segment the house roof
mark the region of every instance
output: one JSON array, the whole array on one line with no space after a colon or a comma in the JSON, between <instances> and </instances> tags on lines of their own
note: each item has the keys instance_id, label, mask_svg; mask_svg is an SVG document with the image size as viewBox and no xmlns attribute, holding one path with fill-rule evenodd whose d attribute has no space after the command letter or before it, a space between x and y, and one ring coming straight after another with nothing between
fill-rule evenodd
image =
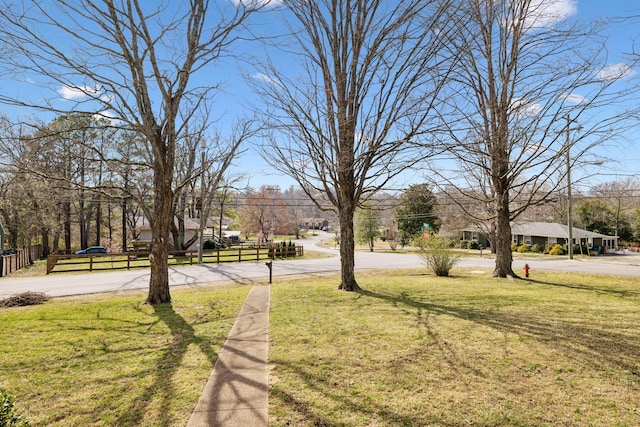
<instances>
[{"instance_id":1,"label":"house roof","mask_svg":"<svg viewBox=\"0 0 640 427\"><path fill-rule=\"evenodd\" d=\"M561 238L568 239L568 225L564 224L543 222L511 222L511 231L512 235L534 236L542 237ZM593 232L572 226L572 236L576 239L599 238L610 239L616 239L616 237ZM480 229L476 227L472 227L464 230L477 232Z\"/></svg>"},{"instance_id":2,"label":"house roof","mask_svg":"<svg viewBox=\"0 0 640 427\"><path fill-rule=\"evenodd\" d=\"M568 225L556 223L536 222L528 222L526 223L516 222L511 223L512 230L512 234L519 235L549 237L557 237L568 238ZM615 239L615 237L593 232L572 226L572 232L573 238L579 239L594 238L604 238Z\"/></svg>"},{"instance_id":3,"label":"house roof","mask_svg":"<svg viewBox=\"0 0 640 427\"><path fill-rule=\"evenodd\" d=\"M200 218L189 218L186 215L184 219L185 223L185 230L199 230L200 224ZM138 230L150 230L150 226L148 220L142 216L137 218L135 229ZM206 222L206 228L213 228L218 223L209 219ZM174 224L176 220L174 217Z\"/></svg>"}]
</instances>

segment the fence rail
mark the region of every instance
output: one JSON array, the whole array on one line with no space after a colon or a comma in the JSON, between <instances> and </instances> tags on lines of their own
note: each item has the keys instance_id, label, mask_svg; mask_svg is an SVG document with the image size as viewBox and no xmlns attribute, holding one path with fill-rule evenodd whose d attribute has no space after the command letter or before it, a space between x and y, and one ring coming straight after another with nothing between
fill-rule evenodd
<instances>
[{"instance_id":1,"label":"fence rail","mask_svg":"<svg viewBox=\"0 0 640 427\"><path fill-rule=\"evenodd\" d=\"M43 249L42 245L31 245L33 246L28 246L18 249L14 253L0 256L0 277L6 276L10 273L18 270L34 263L38 259L43 258Z\"/></svg>"},{"instance_id":2,"label":"fence rail","mask_svg":"<svg viewBox=\"0 0 640 427\"><path fill-rule=\"evenodd\" d=\"M149 257L150 251L136 251L117 254L93 254L71 255L48 255L47 260L47 274L58 272L91 271L138 268L150 266ZM246 247L208 250L203 252L202 257L203 263L213 263L255 261L267 259L299 257L304 255L303 246L286 246L273 248L265 247ZM197 263L198 252L194 250L187 251L169 251L169 262L174 265L185 264L194 264L194 258Z\"/></svg>"}]
</instances>

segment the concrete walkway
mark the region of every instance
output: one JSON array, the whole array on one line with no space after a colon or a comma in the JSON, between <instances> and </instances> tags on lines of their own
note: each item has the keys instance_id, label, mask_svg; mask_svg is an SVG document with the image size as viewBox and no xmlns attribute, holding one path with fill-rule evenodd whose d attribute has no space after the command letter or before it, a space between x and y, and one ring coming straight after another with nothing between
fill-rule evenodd
<instances>
[{"instance_id":1,"label":"concrete walkway","mask_svg":"<svg viewBox=\"0 0 640 427\"><path fill-rule=\"evenodd\" d=\"M227 427L246 426L259 427L268 425L267 405L268 401L268 331L270 296L270 286L256 286L251 289L236 321L229 334L202 394L188 423L188 427L222 426Z\"/></svg>"}]
</instances>

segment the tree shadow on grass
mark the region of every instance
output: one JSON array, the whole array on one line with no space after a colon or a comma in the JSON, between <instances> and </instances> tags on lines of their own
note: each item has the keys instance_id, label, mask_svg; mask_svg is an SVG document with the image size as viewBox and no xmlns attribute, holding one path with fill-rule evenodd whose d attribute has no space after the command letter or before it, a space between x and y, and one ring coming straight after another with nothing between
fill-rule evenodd
<instances>
[{"instance_id":1,"label":"tree shadow on grass","mask_svg":"<svg viewBox=\"0 0 640 427\"><path fill-rule=\"evenodd\" d=\"M425 329L433 341L428 343L430 349L439 349L452 371L464 374L469 371L474 377L486 377L486 373L449 345L451 338L439 336L429 316L448 316L493 329L505 335L509 334L528 338L522 342L536 341L576 362L597 369L622 371L623 380L635 384L628 387L640 386L640 340L633 322L636 316L608 321L608 317L586 303L585 310L569 314L561 310L541 310L514 296L507 304L492 304L490 298L455 300L440 302L430 302L427 297L404 292L363 290L358 292L361 298L382 300L412 316L421 328ZM377 421L384 425L450 425L446 416L435 412L423 411L419 414L410 409L392 408L384 404L373 404L362 394L349 392L348 385L334 383L335 378L327 377L310 364L306 357L296 361L271 359L272 363L299 379L300 385L291 388L287 381L277 381L271 386L270 399L279 404L276 410L285 411L304 421L304 425L325 426L345 425L331 418L333 413L350 413L354 416ZM419 345L391 361L395 371L403 371L402 364L413 365L421 358L426 347ZM635 303L635 295L631 291L629 301L622 301L622 307L632 313ZM515 286L553 286L562 284L523 282ZM514 425L509 410L503 414L505 423L496 425ZM609 301L626 294L611 291ZM607 289L592 289L585 285L584 290L599 293ZM384 369L386 366L376 365L374 369ZM376 306L366 302L362 307ZM304 393L299 392L298 387L305 389ZM479 384L486 384L485 380L479 380Z\"/></svg>"},{"instance_id":2,"label":"tree shadow on grass","mask_svg":"<svg viewBox=\"0 0 640 427\"><path fill-rule=\"evenodd\" d=\"M413 298L406 293L390 294L364 290L360 292L363 296L385 300L397 306L405 306L419 311L421 320L427 314L447 315L486 326L504 332L532 338L562 351L569 357L579 359L588 364L609 366L627 371L640 383L640 336L637 332L637 326L633 326L630 320L627 325L614 324L610 325L608 321L595 322L587 316L578 319L575 314L570 317L565 317L563 312L553 311L536 311L534 307L527 311L504 310L483 304L458 306L432 303Z\"/></svg>"},{"instance_id":3,"label":"tree shadow on grass","mask_svg":"<svg viewBox=\"0 0 640 427\"><path fill-rule=\"evenodd\" d=\"M161 402L157 410L161 416L158 426L172 426L176 421L169 416L178 409L173 406L177 391L174 385L173 378L180 367L181 363L190 345L195 344L210 362L213 368L218 355L212 348L210 339L204 339L197 335L192 325L179 314L175 312L171 303L152 306L160 322L165 323L171 332L172 340L165 348L155 365L153 382L139 393L135 400L131 402L130 407L118 417L118 425L139 425L143 420L145 412L150 404L160 395Z\"/></svg>"},{"instance_id":4,"label":"tree shadow on grass","mask_svg":"<svg viewBox=\"0 0 640 427\"><path fill-rule=\"evenodd\" d=\"M439 416L422 414L418 416L403 414L396 408L386 405L373 405L358 395L349 395L339 388L324 376L315 374L305 363L292 363L279 360L272 361L305 381L305 389L320 394L334 402L339 404L339 410L334 407L329 412L341 412L363 416L371 421L379 419L387 425L409 426L430 425L436 425L446 427L454 427L460 425L449 423ZM309 399L300 399L280 385L276 384L270 388L270 400L280 400L287 408L287 412L298 414L304 421L304 425L328 427L347 425L343 422L332 422L323 415L326 409L319 408Z\"/></svg>"},{"instance_id":5,"label":"tree shadow on grass","mask_svg":"<svg viewBox=\"0 0 640 427\"><path fill-rule=\"evenodd\" d=\"M637 290L631 289L616 289L608 287L589 285L591 284L569 284L538 280L529 278L530 279L523 279L532 284L542 285L586 291L606 295L616 296L622 298L640 298L640 286Z\"/></svg>"}]
</instances>

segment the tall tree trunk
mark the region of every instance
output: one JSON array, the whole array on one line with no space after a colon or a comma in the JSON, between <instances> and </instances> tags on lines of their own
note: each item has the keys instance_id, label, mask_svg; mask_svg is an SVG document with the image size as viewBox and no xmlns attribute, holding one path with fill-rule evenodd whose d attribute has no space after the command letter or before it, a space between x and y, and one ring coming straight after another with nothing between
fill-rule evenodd
<instances>
[{"instance_id":1,"label":"tall tree trunk","mask_svg":"<svg viewBox=\"0 0 640 427\"><path fill-rule=\"evenodd\" d=\"M122 251L123 253L127 251L128 242L127 241L127 201L125 197L122 202L122 216L121 220L122 232Z\"/></svg>"},{"instance_id":2,"label":"tall tree trunk","mask_svg":"<svg viewBox=\"0 0 640 427\"><path fill-rule=\"evenodd\" d=\"M501 194L496 194L497 202L497 211L495 241L496 258L495 267L493 274L494 277L500 277L515 276L512 267L511 234L509 200L508 192L504 189Z\"/></svg>"},{"instance_id":3,"label":"tall tree trunk","mask_svg":"<svg viewBox=\"0 0 640 427\"><path fill-rule=\"evenodd\" d=\"M84 189L85 185L85 170L84 149L82 151L83 156L80 160L80 182L81 188L79 192L79 207L78 212L79 220L80 242L81 249L87 248L89 245L89 230L90 216L86 214L85 204L86 194Z\"/></svg>"},{"instance_id":4,"label":"tall tree trunk","mask_svg":"<svg viewBox=\"0 0 640 427\"><path fill-rule=\"evenodd\" d=\"M102 217L102 208L101 204L100 199L101 196L97 195L97 201L95 206L96 208L96 213L95 217L96 225L96 234L95 245L97 246L101 245L101 239Z\"/></svg>"},{"instance_id":5,"label":"tall tree trunk","mask_svg":"<svg viewBox=\"0 0 640 427\"><path fill-rule=\"evenodd\" d=\"M11 248L18 248L18 233L19 229L18 226L15 226L10 228L8 237L10 244ZM19 222L15 221L15 225Z\"/></svg>"},{"instance_id":6,"label":"tall tree trunk","mask_svg":"<svg viewBox=\"0 0 640 427\"><path fill-rule=\"evenodd\" d=\"M43 256L45 257L49 255L50 253L49 230L47 227L46 227L41 227L41 236L43 251Z\"/></svg>"},{"instance_id":7,"label":"tall tree trunk","mask_svg":"<svg viewBox=\"0 0 640 427\"><path fill-rule=\"evenodd\" d=\"M86 225L85 217L84 196L84 191L81 190L80 192L78 208L79 229L80 235L80 245L81 249L87 248L88 246L87 230Z\"/></svg>"},{"instance_id":8,"label":"tall tree trunk","mask_svg":"<svg viewBox=\"0 0 640 427\"><path fill-rule=\"evenodd\" d=\"M156 304L171 302L168 272L168 259L169 237L173 220L173 207L172 178L173 162L164 162L164 169L154 164L154 204L151 251L149 256L151 271L149 291L145 304ZM161 163L157 159L155 163ZM170 167L167 163L171 163Z\"/></svg>"},{"instance_id":9,"label":"tall tree trunk","mask_svg":"<svg viewBox=\"0 0 640 427\"><path fill-rule=\"evenodd\" d=\"M63 203L63 220L64 222L63 227L64 231L65 251L67 254L71 252L71 205L70 201L66 200Z\"/></svg>"},{"instance_id":10,"label":"tall tree trunk","mask_svg":"<svg viewBox=\"0 0 640 427\"><path fill-rule=\"evenodd\" d=\"M55 227L52 246L52 252L56 254L59 250L60 233L59 228L59 224L61 223L61 211L59 208L57 216L57 222L58 226ZM61 207L60 203L58 203L58 207Z\"/></svg>"},{"instance_id":11,"label":"tall tree trunk","mask_svg":"<svg viewBox=\"0 0 640 427\"><path fill-rule=\"evenodd\" d=\"M354 222L355 204L351 203L350 206L343 206L339 213L340 231L341 238L340 245L341 269L341 282L338 289L348 291L357 291L361 289L355 278L355 252L354 229Z\"/></svg>"}]
</instances>

